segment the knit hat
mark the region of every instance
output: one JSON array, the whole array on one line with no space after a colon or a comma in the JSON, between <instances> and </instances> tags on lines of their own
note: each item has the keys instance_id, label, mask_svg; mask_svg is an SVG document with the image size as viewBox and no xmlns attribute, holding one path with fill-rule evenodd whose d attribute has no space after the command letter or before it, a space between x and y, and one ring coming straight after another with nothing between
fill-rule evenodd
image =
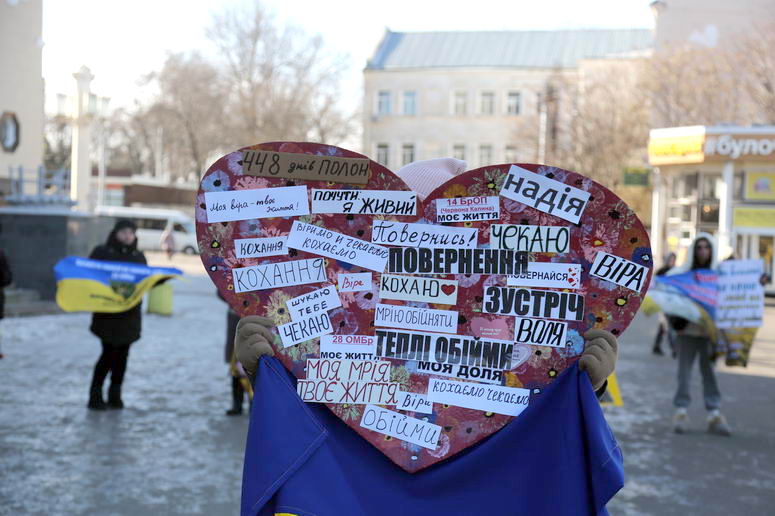
<instances>
[{"instance_id":1,"label":"knit hat","mask_svg":"<svg viewBox=\"0 0 775 516\"><path fill-rule=\"evenodd\" d=\"M114 227L112 231L114 233L122 230L123 229L129 228L136 232L137 226L132 220L126 219L120 219L116 221L116 222Z\"/></svg>"},{"instance_id":2,"label":"knit hat","mask_svg":"<svg viewBox=\"0 0 775 516\"><path fill-rule=\"evenodd\" d=\"M397 175L414 191L423 199L441 185L463 172L467 169L467 162L452 158L438 158L434 159L416 161L406 165L397 171Z\"/></svg>"}]
</instances>

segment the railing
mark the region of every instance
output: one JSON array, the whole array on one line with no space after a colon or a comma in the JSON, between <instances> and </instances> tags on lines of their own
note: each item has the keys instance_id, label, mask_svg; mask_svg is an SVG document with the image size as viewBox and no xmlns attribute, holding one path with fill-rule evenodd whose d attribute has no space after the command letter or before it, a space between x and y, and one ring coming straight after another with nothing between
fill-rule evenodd
<instances>
[{"instance_id":1,"label":"railing","mask_svg":"<svg viewBox=\"0 0 775 516\"><path fill-rule=\"evenodd\" d=\"M14 167L9 165L10 193L5 199L9 204L18 205L46 205L71 206L76 203L70 199L70 171L64 168L48 172L42 165L37 168L37 178L34 173L26 173L23 166Z\"/></svg>"}]
</instances>

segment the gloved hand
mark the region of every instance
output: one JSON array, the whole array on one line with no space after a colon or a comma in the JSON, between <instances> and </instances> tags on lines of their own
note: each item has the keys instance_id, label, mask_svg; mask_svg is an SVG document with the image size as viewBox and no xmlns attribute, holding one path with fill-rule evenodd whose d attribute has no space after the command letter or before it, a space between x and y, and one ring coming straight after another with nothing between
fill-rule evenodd
<instances>
[{"instance_id":1,"label":"gloved hand","mask_svg":"<svg viewBox=\"0 0 775 516\"><path fill-rule=\"evenodd\" d=\"M595 391L599 390L603 385L610 374L614 372L618 351L618 345L617 338L609 332L601 329L591 329L583 335L586 342L584 351L580 359L580 368L588 373L593 387Z\"/></svg>"},{"instance_id":2,"label":"gloved hand","mask_svg":"<svg viewBox=\"0 0 775 516\"><path fill-rule=\"evenodd\" d=\"M274 341L274 335L270 329L275 326L275 321L267 317L255 316L248 316L241 319L238 323L235 336L235 354L237 359L242 365L246 372L251 376L255 374L259 358L264 355L273 356L274 352L269 344Z\"/></svg>"}]
</instances>

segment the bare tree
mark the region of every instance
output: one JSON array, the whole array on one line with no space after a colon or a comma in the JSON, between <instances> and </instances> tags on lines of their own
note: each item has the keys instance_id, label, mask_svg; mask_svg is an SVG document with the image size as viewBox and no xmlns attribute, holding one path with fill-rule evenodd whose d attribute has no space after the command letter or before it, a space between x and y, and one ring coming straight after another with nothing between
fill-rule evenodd
<instances>
[{"instance_id":1,"label":"bare tree","mask_svg":"<svg viewBox=\"0 0 775 516\"><path fill-rule=\"evenodd\" d=\"M331 144L338 143L351 129L353 117L342 113L337 104L339 78L346 62L340 58L326 53L320 37L308 37L296 28L280 27L272 16L256 1L247 9L227 9L214 16L213 22L207 34L217 48L225 70L223 78L228 96L227 114L230 125L228 133L234 146L280 139L318 139Z\"/></svg>"},{"instance_id":2,"label":"bare tree","mask_svg":"<svg viewBox=\"0 0 775 516\"><path fill-rule=\"evenodd\" d=\"M522 115L520 125L515 128L515 135L522 146L534 149L534 158L545 163L577 171L611 188L617 187L622 181L624 168L630 165L642 165L648 133L648 112L639 87L639 79L643 65L642 60L625 59L619 60L607 59L586 62L577 72L571 73L558 69L548 76L539 93L538 112Z\"/></svg>"},{"instance_id":3,"label":"bare tree","mask_svg":"<svg viewBox=\"0 0 775 516\"><path fill-rule=\"evenodd\" d=\"M150 109L136 103L133 109L121 108L112 112L105 122L105 129L108 135L107 141L108 153L108 167L113 168L130 168L133 173L140 174L148 173L152 175L156 174L156 157L159 150L154 139L154 133L158 123Z\"/></svg>"},{"instance_id":4,"label":"bare tree","mask_svg":"<svg viewBox=\"0 0 775 516\"><path fill-rule=\"evenodd\" d=\"M669 127L687 125L711 125L721 123L733 123L742 124L751 123L751 106L743 94L745 81L736 64L734 53L719 48L703 48L687 45L678 45L659 50L648 62L643 74L642 87L651 108L651 119L653 127Z\"/></svg>"},{"instance_id":5,"label":"bare tree","mask_svg":"<svg viewBox=\"0 0 775 516\"><path fill-rule=\"evenodd\" d=\"M649 131L649 114L639 86L643 62L639 60L603 60L589 67L581 77L574 104L568 144L560 156L561 161L613 189L622 183L624 168L629 165L642 164L645 157L644 151Z\"/></svg>"},{"instance_id":6,"label":"bare tree","mask_svg":"<svg viewBox=\"0 0 775 516\"><path fill-rule=\"evenodd\" d=\"M733 58L737 69L741 70L744 80L744 91L749 96L755 111L752 122L758 123L775 124L775 21L770 23L756 26L737 41Z\"/></svg>"},{"instance_id":7,"label":"bare tree","mask_svg":"<svg viewBox=\"0 0 775 516\"><path fill-rule=\"evenodd\" d=\"M224 98L224 88L218 69L212 64L203 59L199 53L194 52L190 54L169 54L160 72L151 74L150 79L156 82L159 90L158 100L151 107L151 111L156 119L159 127L163 128L163 149L175 176L186 177L195 172L197 176L203 173L207 166L206 158L224 143L222 132L225 103Z\"/></svg>"},{"instance_id":8,"label":"bare tree","mask_svg":"<svg viewBox=\"0 0 775 516\"><path fill-rule=\"evenodd\" d=\"M58 115L46 118L44 130L44 165L47 170L58 170L64 168L69 168L71 157L71 133L69 121L64 117Z\"/></svg>"},{"instance_id":9,"label":"bare tree","mask_svg":"<svg viewBox=\"0 0 775 516\"><path fill-rule=\"evenodd\" d=\"M196 52L170 54L160 70L148 74L139 83L149 89L148 100L137 103L133 109L117 110L107 121L110 151L110 165L131 168L134 172L188 179L201 175L211 160L237 147L273 140L314 140L335 145L352 135L356 115L343 112L339 104L339 80L346 61L326 52L319 37L310 38L297 29L282 27L256 2L246 9L227 9L215 15L207 33L218 51L216 59L207 59Z\"/></svg>"}]
</instances>

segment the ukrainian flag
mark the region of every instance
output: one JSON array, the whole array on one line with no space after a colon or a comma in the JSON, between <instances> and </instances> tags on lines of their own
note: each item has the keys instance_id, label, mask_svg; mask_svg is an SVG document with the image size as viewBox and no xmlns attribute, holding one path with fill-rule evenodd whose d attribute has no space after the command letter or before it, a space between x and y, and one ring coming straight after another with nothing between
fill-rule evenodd
<instances>
[{"instance_id":1,"label":"ukrainian flag","mask_svg":"<svg viewBox=\"0 0 775 516\"><path fill-rule=\"evenodd\" d=\"M69 256L59 261L54 268L57 285L56 302L64 311L71 312L79 311L117 313L127 311L140 303L145 293L162 280L183 275L182 271L176 268L152 267L130 263L95 260L73 256Z\"/></svg>"},{"instance_id":2,"label":"ukrainian flag","mask_svg":"<svg viewBox=\"0 0 775 516\"><path fill-rule=\"evenodd\" d=\"M701 269L678 274L658 277L649 292L645 309L647 312L658 308L668 315L678 316L700 325L704 328L714 346L713 353L715 357L724 357L727 366L747 366L750 353L758 328L738 328L720 329L716 326L715 319L718 291L717 275L715 271Z\"/></svg>"}]
</instances>

